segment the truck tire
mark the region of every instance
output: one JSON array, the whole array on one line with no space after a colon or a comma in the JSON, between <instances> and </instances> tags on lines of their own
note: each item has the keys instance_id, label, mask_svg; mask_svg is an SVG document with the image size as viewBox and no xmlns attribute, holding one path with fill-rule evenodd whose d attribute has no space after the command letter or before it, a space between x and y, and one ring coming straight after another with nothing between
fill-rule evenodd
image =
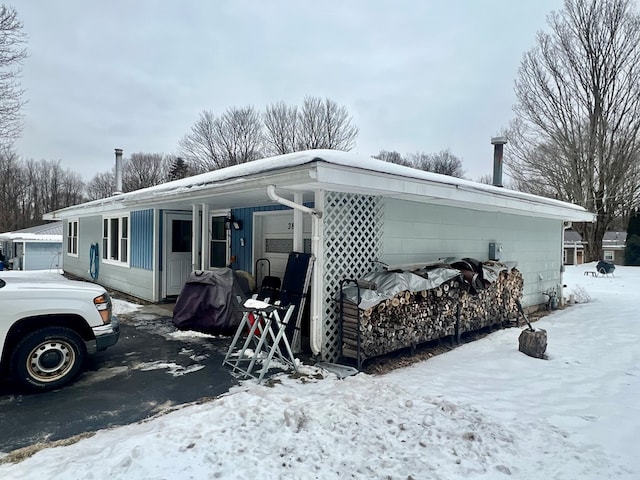
<instances>
[{"instance_id":1,"label":"truck tire","mask_svg":"<svg viewBox=\"0 0 640 480\"><path fill-rule=\"evenodd\" d=\"M75 331L64 327L50 327L31 332L18 342L12 352L10 363L11 377L22 386L32 391L45 391L60 387L68 383L78 375L83 366L87 354L85 342Z\"/></svg>"}]
</instances>

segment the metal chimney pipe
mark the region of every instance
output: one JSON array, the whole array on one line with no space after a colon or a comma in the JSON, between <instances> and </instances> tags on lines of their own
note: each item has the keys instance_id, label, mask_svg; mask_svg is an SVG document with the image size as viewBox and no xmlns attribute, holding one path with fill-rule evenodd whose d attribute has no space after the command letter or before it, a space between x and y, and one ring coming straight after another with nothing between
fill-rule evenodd
<instances>
[{"instance_id":1,"label":"metal chimney pipe","mask_svg":"<svg viewBox=\"0 0 640 480\"><path fill-rule=\"evenodd\" d=\"M502 187L503 155L503 147L507 142L506 137L493 137L491 140L491 144L494 145L494 154L493 175L493 179L492 184L495 186Z\"/></svg>"},{"instance_id":2,"label":"metal chimney pipe","mask_svg":"<svg viewBox=\"0 0 640 480\"><path fill-rule=\"evenodd\" d=\"M119 148L115 148L115 175L116 185L114 194L117 195L122 194L122 158L123 150Z\"/></svg>"}]
</instances>

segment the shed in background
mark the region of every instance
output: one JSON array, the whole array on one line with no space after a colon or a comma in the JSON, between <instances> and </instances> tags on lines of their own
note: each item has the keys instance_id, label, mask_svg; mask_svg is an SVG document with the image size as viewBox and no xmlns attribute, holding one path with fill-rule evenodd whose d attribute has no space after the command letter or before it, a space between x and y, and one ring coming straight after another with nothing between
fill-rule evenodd
<instances>
[{"instance_id":1,"label":"shed in background","mask_svg":"<svg viewBox=\"0 0 640 480\"><path fill-rule=\"evenodd\" d=\"M62 268L62 242L63 238L62 221L58 221L0 234L0 243L5 269L24 270L45 270Z\"/></svg>"}]
</instances>

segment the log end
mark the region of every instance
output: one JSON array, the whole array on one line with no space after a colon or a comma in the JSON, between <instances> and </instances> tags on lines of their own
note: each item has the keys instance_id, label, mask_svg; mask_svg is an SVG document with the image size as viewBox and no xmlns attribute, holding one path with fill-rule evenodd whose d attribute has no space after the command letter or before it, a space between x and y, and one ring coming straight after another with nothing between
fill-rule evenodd
<instances>
[{"instance_id":1,"label":"log end","mask_svg":"<svg viewBox=\"0 0 640 480\"><path fill-rule=\"evenodd\" d=\"M545 353L547 346L547 334L546 330L542 329L533 330L529 329L524 329L519 336L519 351L529 356L536 358L545 358Z\"/></svg>"}]
</instances>

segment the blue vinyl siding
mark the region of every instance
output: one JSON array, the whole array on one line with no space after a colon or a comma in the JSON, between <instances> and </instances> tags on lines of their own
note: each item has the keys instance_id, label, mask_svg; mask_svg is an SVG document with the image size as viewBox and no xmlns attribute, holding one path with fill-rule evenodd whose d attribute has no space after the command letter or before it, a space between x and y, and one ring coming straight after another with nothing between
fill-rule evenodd
<instances>
[{"instance_id":1,"label":"blue vinyl siding","mask_svg":"<svg viewBox=\"0 0 640 480\"><path fill-rule=\"evenodd\" d=\"M243 270L248 272L252 272L254 259L252 258L253 246L253 212L259 212L285 210L292 210L284 205L274 205L235 209L231 209L231 214L234 219L242 221L243 226L242 230L231 230L231 250L230 255L236 256L236 260L232 267L236 270ZM303 205L313 208L314 202L308 202ZM241 246L241 238L244 238L244 246Z\"/></svg>"},{"instance_id":2,"label":"blue vinyl siding","mask_svg":"<svg viewBox=\"0 0 640 480\"><path fill-rule=\"evenodd\" d=\"M234 270L243 270L249 272L253 271L253 261L252 257L253 245L253 213L258 212L282 210L289 210L289 208L282 205L272 205L268 206L255 207L235 209L231 210L231 214L234 219L242 221L243 226L242 230L231 230L231 250L230 254L236 256L236 261L232 266ZM241 238L244 238L244 246L241 246Z\"/></svg>"},{"instance_id":3,"label":"blue vinyl siding","mask_svg":"<svg viewBox=\"0 0 640 480\"><path fill-rule=\"evenodd\" d=\"M147 270L152 270L153 266L153 236L154 232L153 225L153 209L138 211L132 211L130 215L130 243L131 241L130 263L131 267Z\"/></svg>"}]
</instances>

